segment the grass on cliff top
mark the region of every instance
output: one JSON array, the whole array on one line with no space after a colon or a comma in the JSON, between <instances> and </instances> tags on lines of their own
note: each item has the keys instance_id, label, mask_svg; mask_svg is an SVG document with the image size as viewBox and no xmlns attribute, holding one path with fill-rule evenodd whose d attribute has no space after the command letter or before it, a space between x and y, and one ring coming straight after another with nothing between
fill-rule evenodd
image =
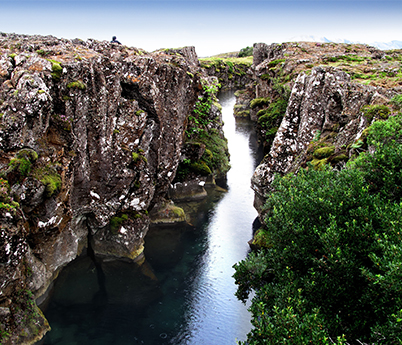
<instances>
[{"instance_id":1,"label":"grass on cliff top","mask_svg":"<svg viewBox=\"0 0 402 345\"><path fill-rule=\"evenodd\" d=\"M253 62L253 57L251 56L247 56L249 57L240 57L242 58L236 57L224 58L216 57L200 58L199 60L203 68L206 65L214 65L228 62L233 64L251 66Z\"/></svg>"}]
</instances>

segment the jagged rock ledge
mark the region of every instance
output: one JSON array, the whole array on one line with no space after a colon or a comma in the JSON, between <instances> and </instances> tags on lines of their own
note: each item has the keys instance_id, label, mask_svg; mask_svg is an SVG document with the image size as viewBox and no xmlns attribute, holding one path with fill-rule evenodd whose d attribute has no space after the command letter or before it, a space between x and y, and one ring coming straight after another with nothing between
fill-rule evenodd
<instances>
[{"instance_id":1,"label":"jagged rock ledge","mask_svg":"<svg viewBox=\"0 0 402 345\"><path fill-rule=\"evenodd\" d=\"M211 81L201 69L194 48L167 49L149 53L142 50L106 42L58 39L51 36L43 37L0 33L0 235L0 317L1 321L0 338L3 344L30 344L40 339L50 327L35 303L35 299L44 294L61 269L84 251L89 246L97 257L133 260L141 258L146 233L150 224L151 210L156 205L178 220L183 222L183 215L169 203L163 204L164 198L176 176L177 167L186 159L190 160L183 152L184 143L196 137L187 128L195 123L188 119L198 102L205 101L204 89ZM203 131L223 141L222 123L218 106L212 105L210 114L203 114L207 127ZM216 172L201 164L203 168L203 181ZM214 154L205 143L199 144L213 159ZM161 214L155 211L157 221L162 221ZM224 167L216 174L225 174ZM200 128L193 128L194 132L200 133Z\"/></svg>"},{"instance_id":2,"label":"jagged rock ledge","mask_svg":"<svg viewBox=\"0 0 402 345\"><path fill-rule=\"evenodd\" d=\"M253 54L253 82L244 90L237 93L237 107L248 114L256 124L257 131L267 154L256 169L251 182L255 195L255 206L262 222L265 216L263 208L267 195L271 190L270 186L275 174L284 175L291 172L296 172L302 167L306 168L309 162L317 169L325 163L340 168L364 148L365 130L373 121L383 118L384 114L378 109L385 109L385 115L390 116L394 110L389 102L392 97L402 92L402 83L401 70L402 50L397 50L385 52L369 46L356 44L347 44L299 42L267 45L262 43L255 44ZM368 116L367 108L372 110Z\"/></svg>"}]
</instances>

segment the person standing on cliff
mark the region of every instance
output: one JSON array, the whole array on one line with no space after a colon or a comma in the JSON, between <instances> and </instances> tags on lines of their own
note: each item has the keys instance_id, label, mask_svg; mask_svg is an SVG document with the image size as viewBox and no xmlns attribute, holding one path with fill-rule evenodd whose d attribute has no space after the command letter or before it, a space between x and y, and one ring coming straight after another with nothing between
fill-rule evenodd
<instances>
[{"instance_id":1,"label":"person standing on cliff","mask_svg":"<svg viewBox=\"0 0 402 345\"><path fill-rule=\"evenodd\" d=\"M115 43L120 44L122 43L118 41L115 35L114 37L113 35L111 43Z\"/></svg>"}]
</instances>

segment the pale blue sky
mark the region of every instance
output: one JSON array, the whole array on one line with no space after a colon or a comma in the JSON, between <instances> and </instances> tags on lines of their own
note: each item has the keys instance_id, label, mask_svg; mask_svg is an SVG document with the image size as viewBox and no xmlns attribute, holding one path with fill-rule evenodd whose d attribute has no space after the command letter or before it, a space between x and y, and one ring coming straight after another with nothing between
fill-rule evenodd
<instances>
[{"instance_id":1,"label":"pale blue sky","mask_svg":"<svg viewBox=\"0 0 402 345\"><path fill-rule=\"evenodd\" d=\"M53 35L57 37L108 40L114 35L124 44L151 51L161 48L194 45L199 56L207 56L223 52L235 51L257 42L271 43L289 41L305 36L326 37L333 40L340 38L363 43L384 42L395 40L402 40L402 1L350 0L281 1L267 0L248 1L240 0L184 0L180 1L162 0L149 0L145 1L129 0L106 1L98 0L54 0L50 1L32 0L0 0L0 31L31 34Z\"/></svg>"}]
</instances>

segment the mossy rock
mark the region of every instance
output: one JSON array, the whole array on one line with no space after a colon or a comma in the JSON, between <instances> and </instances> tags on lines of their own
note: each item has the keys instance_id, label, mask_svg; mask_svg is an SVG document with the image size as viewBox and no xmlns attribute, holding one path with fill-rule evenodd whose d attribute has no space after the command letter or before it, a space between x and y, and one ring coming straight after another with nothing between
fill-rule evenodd
<instances>
[{"instance_id":1,"label":"mossy rock","mask_svg":"<svg viewBox=\"0 0 402 345\"><path fill-rule=\"evenodd\" d=\"M190 168L191 166L192 171L203 176L206 176L212 174L212 172L211 170L206 163L202 161L197 161L199 162L195 162L191 163Z\"/></svg>"},{"instance_id":2,"label":"mossy rock","mask_svg":"<svg viewBox=\"0 0 402 345\"><path fill-rule=\"evenodd\" d=\"M241 118L246 118L250 116L250 111L248 110L240 110L242 111L234 112L234 114L235 116Z\"/></svg>"},{"instance_id":3,"label":"mossy rock","mask_svg":"<svg viewBox=\"0 0 402 345\"><path fill-rule=\"evenodd\" d=\"M54 80L59 80L61 77L63 69L60 62L54 60L50 60L49 58L48 62L49 60L52 64L52 71L51 75Z\"/></svg>"},{"instance_id":4,"label":"mossy rock","mask_svg":"<svg viewBox=\"0 0 402 345\"><path fill-rule=\"evenodd\" d=\"M391 112L389 108L390 107L388 107L384 105L374 105L370 106L365 106L362 108L363 114L367 119L370 123L373 119L373 118L382 119L384 120L388 118Z\"/></svg>"},{"instance_id":5,"label":"mossy rock","mask_svg":"<svg viewBox=\"0 0 402 345\"><path fill-rule=\"evenodd\" d=\"M349 160L349 156L343 153L340 154L336 156L331 158L329 162L333 165L334 165L342 161L346 162L347 161Z\"/></svg>"},{"instance_id":6,"label":"mossy rock","mask_svg":"<svg viewBox=\"0 0 402 345\"><path fill-rule=\"evenodd\" d=\"M18 169L19 173L23 176L27 176L30 172L32 168L32 164L38 159L38 155L34 150L30 149L23 149L19 151L18 151L15 157L16 158L11 159L10 163L9 164L10 168L9 171L14 171L12 170Z\"/></svg>"},{"instance_id":7,"label":"mossy rock","mask_svg":"<svg viewBox=\"0 0 402 345\"><path fill-rule=\"evenodd\" d=\"M72 82L67 85L67 88L71 89L72 88L83 90L84 90L88 87L80 80L79 80Z\"/></svg>"},{"instance_id":8,"label":"mossy rock","mask_svg":"<svg viewBox=\"0 0 402 345\"><path fill-rule=\"evenodd\" d=\"M270 101L271 101L269 97L265 97L267 98L256 98L251 101L250 104L251 109L253 109L257 107L265 106L269 105Z\"/></svg>"},{"instance_id":9,"label":"mossy rock","mask_svg":"<svg viewBox=\"0 0 402 345\"><path fill-rule=\"evenodd\" d=\"M331 146L327 147L323 147L319 148L314 151L313 156L316 159L322 159L330 157L335 151L335 146Z\"/></svg>"},{"instance_id":10,"label":"mossy rock","mask_svg":"<svg viewBox=\"0 0 402 345\"><path fill-rule=\"evenodd\" d=\"M45 186L45 192L47 197L49 197L53 196L56 192L60 190L62 183L61 176L55 173L43 176L40 180Z\"/></svg>"},{"instance_id":11,"label":"mossy rock","mask_svg":"<svg viewBox=\"0 0 402 345\"><path fill-rule=\"evenodd\" d=\"M129 218L127 214L123 214L119 216L115 216L110 219L110 229L112 233L113 234L117 234L120 229L122 224L128 220Z\"/></svg>"},{"instance_id":12,"label":"mossy rock","mask_svg":"<svg viewBox=\"0 0 402 345\"><path fill-rule=\"evenodd\" d=\"M313 159L310 163L314 170L319 170L323 169L326 164L328 163L328 159L326 158L322 159Z\"/></svg>"},{"instance_id":13,"label":"mossy rock","mask_svg":"<svg viewBox=\"0 0 402 345\"><path fill-rule=\"evenodd\" d=\"M42 182L45 187L45 196L50 197L57 193L61 188L62 184L62 180L60 175L57 172L54 166L49 165L45 167L38 167L33 170L32 175L34 177L38 180Z\"/></svg>"}]
</instances>

